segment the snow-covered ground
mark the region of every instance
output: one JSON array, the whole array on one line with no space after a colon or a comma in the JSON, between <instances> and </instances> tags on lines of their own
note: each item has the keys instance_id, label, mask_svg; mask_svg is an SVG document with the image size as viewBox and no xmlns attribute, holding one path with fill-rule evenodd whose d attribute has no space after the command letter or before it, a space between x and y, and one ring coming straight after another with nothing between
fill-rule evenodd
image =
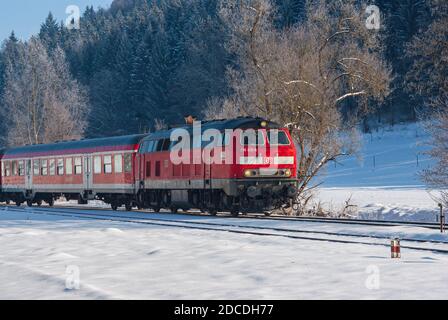
<instances>
[{"instance_id":1,"label":"snow-covered ground","mask_svg":"<svg viewBox=\"0 0 448 320\"><path fill-rule=\"evenodd\" d=\"M349 157L341 160L336 164L330 164L322 179L324 183L317 197L325 207L337 210L344 206L346 201L351 198L350 204L356 205L360 218L387 220L435 221L438 214L437 202L433 198L437 195L433 192L429 194L418 175L432 163L425 153L425 142L429 138L421 124L403 124L390 127L383 128L368 134L363 134L362 148L359 153L360 157Z\"/></svg>"},{"instance_id":2,"label":"snow-covered ground","mask_svg":"<svg viewBox=\"0 0 448 320\"><path fill-rule=\"evenodd\" d=\"M37 215L29 211L20 212L0 210L0 299L217 299L448 299L448 255L404 249L400 260L391 260L388 247L333 243L212 231L191 230L162 226L141 225L122 222L83 220L78 218ZM372 234L398 234L414 237L420 236L447 241L447 237L426 229L403 227L372 227ZM361 226L330 226L324 224L322 228L327 231L337 228L365 233L368 228ZM312 228L311 224L303 223L300 228ZM212 218L183 217L187 219L216 219ZM79 272L79 289L66 289L76 287ZM251 220L246 223L267 223ZM321 229L315 223L314 228Z\"/></svg>"}]
</instances>

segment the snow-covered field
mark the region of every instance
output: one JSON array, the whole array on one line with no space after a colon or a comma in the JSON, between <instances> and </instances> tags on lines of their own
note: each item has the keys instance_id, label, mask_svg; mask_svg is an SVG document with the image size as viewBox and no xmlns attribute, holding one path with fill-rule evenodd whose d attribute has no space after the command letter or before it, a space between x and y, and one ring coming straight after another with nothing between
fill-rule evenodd
<instances>
[{"instance_id":1,"label":"snow-covered field","mask_svg":"<svg viewBox=\"0 0 448 320\"><path fill-rule=\"evenodd\" d=\"M77 218L37 215L29 211L20 212L0 210L0 299L345 299L448 299L448 255L404 249L400 260L390 260L390 249L386 247L336 243L198 230L191 230L162 226L140 225L121 222L82 220ZM390 236L395 235L443 240L448 242L448 236L443 236L432 230L406 227L371 227L300 223L298 227L312 230L366 232ZM208 217L185 217L185 219L216 219ZM247 224L266 223L247 219ZM274 222L278 226L285 223L291 228L291 222ZM79 273L79 289L75 289Z\"/></svg>"},{"instance_id":2,"label":"snow-covered field","mask_svg":"<svg viewBox=\"0 0 448 320\"><path fill-rule=\"evenodd\" d=\"M426 148L424 142L429 139L421 124L404 124L388 127L363 135L362 147L359 157L351 157L340 160L336 165L330 164L326 173L322 178L324 182L323 188L319 189L318 198L326 208L332 208L338 210L345 205L345 201L351 198L350 204L356 205L360 218L387 220L407 220L435 222L438 211L437 202L433 199L436 193L429 194L419 177L419 173L432 163L425 153Z\"/></svg>"}]
</instances>

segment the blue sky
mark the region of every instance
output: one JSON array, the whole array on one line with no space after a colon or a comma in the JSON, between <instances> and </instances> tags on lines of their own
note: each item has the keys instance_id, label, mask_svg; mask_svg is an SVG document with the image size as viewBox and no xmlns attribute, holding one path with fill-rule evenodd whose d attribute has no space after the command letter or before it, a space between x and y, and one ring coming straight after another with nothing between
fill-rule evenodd
<instances>
[{"instance_id":1,"label":"blue sky","mask_svg":"<svg viewBox=\"0 0 448 320\"><path fill-rule=\"evenodd\" d=\"M12 30L14 30L18 38L26 40L32 35L37 33L48 14L51 11L58 21L65 20L67 16L65 12L68 5L77 5L81 10L81 15L87 6L93 5L95 9L98 7L108 8L113 0L2 0L0 6L0 42L9 36Z\"/></svg>"}]
</instances>

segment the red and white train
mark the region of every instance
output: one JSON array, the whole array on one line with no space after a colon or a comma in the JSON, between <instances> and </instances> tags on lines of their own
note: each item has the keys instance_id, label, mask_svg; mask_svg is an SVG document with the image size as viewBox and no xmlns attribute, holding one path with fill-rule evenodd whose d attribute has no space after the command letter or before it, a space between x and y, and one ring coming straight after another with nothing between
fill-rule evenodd
<instances>
[{"instance_id":1,"label":"red and white train","mask_svg":"<svg viewBox=\"0 0 448 320\"><path fill-rule=\"evenodd\" d=\"M41 205L44 201L52 207L55 200L61 197L84 204L93 199L102 200L115 210L122 205L129 211L134 207L151 208L156 211L165 208L173 210L197 208L212 214L225 210L233 214L266 211L290 205L297 191L297 175L296 150L289 132L286 128L280 128L277 124L258 118L236 118L202 123L199 134L203 135L207 130L222 133L222 140L216 146L197 138L192 125L148 134L63 142L51 144L27 146L0 150L1 169L0 186L0 202L14 202L19 206L24 203ZM180 129L189 134L191 151L187 157L190 161L179 163L173 161L173 151L181 139L173 141L173 132ZM255 132L257 138L253 141L244 134L249 131ZM208 161L204 155L206 150L209 158L214 156L224 161Z\"/></svg>"}]
</instances>

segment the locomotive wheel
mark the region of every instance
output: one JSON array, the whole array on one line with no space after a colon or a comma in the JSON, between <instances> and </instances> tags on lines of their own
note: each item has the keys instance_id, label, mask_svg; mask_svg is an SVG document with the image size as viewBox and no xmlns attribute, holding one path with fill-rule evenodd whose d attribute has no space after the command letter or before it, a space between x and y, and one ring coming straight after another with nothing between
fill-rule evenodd
<instances>
[{"instance_id":1,"label":"locomotive wheel","mask_svg":"<svg viewBox=\"0 0 448 320\"><path fill-rule=\"evenodd\" d=\"M40 201L37 201L37 205L38 207L42 206L42 202L43 204L42 200L38 200Z\"/></svg>"},{"instance_id":2,"label":"locomotive wheel","mask_svg":"<svg viewBox=\"0 0 448 320\"><path fill-rule=\"evenodd\" d=\"M32 207L33 205L33 204L32 200L27 200L27 205L28 207Z\"/></svg>"},{"instance_id":3,"label":"locomotive wheel","mask_svg":"<svg viewBox=\"0 0 448 320\"><path fill-rule=\"evenodd\" d=\"M265 216L269 217L270 216L271 216L273 212L271 211L268 211L264 212Z\"/></svg>"},{"instance_id":4,"label":"locomotive wheel","mask_svg":"<svg viewBox=\"0 0 448 320\"><path fill-rule=\"evenodd\" d=\"M175 207L171 207L171 212L174 213L178 213L179 209Z\"/></svg>"},{"instance_id":5,"label":"locomotive wheel","mask_svg":"<svg viewBox=\"0 0 448 320\"><path fill-rule=\"evenodd\" d=\"M16 206L19 207L22 205L22 202L16 202Z\"/></svg>"},{"instance_id":6,"label":"locomotive wheel","mask_svg":"<svg viewBox=\"0 0 448 320\"><path fill-rule=\"evenodd\" d=\"M154 207L152 208L154 212L159 213L161 209L160 206L156 206L158 207Z\"/></svg>"},{"instance_id":7,"label":"locomotive wheel","mask_svg":"<svg viewBox=\"0 0 448 320\"><path fill-rule=\"evenodd\" d=\"M112 203L111 206L111 207L113 211L117 211L118 209L118 205L116 203Z\"/></svg>"},{"instance_id":8,"label":"locomotive wheel","mask_svg":"<svg viewBox=\"0 0 448 320\"><path fill-rule=\"evenodd\" d=\"M7 200L6 203L6 205L10 205L11 201L10 203L10 200Z\"/></svg>"},{"instance_id":9,"label":"locomotive wheel","mask_svg":"<svg viewBox=\"0 0 448 320\"><path fill-rule=\"evenodd\" d=\"M211 209L210 211L209 209L209 214L213 216L216 216L218 212L216 209Z\"/></svg>"},{"instance_id":10,"label":"locomotive wheel","mask_svg":"<svg viewBox=\"0 0 448 320\"><path fill-rule=\"evenodd\" d=\"M132 211L133 207L132 204L128 203L126 203L125 206L126 211Z\"/></svg>"},{"instance_id":11,"label":"locomotive wheel","mask_svg":"<svg viewBox=\"0 0 448 320\"><path fill-rule=\"evenodd\" d=\"M53 207L54 205L54 199L52 198L47 201L47 202L50 207Z\"/></svg>"}]
</instances>

